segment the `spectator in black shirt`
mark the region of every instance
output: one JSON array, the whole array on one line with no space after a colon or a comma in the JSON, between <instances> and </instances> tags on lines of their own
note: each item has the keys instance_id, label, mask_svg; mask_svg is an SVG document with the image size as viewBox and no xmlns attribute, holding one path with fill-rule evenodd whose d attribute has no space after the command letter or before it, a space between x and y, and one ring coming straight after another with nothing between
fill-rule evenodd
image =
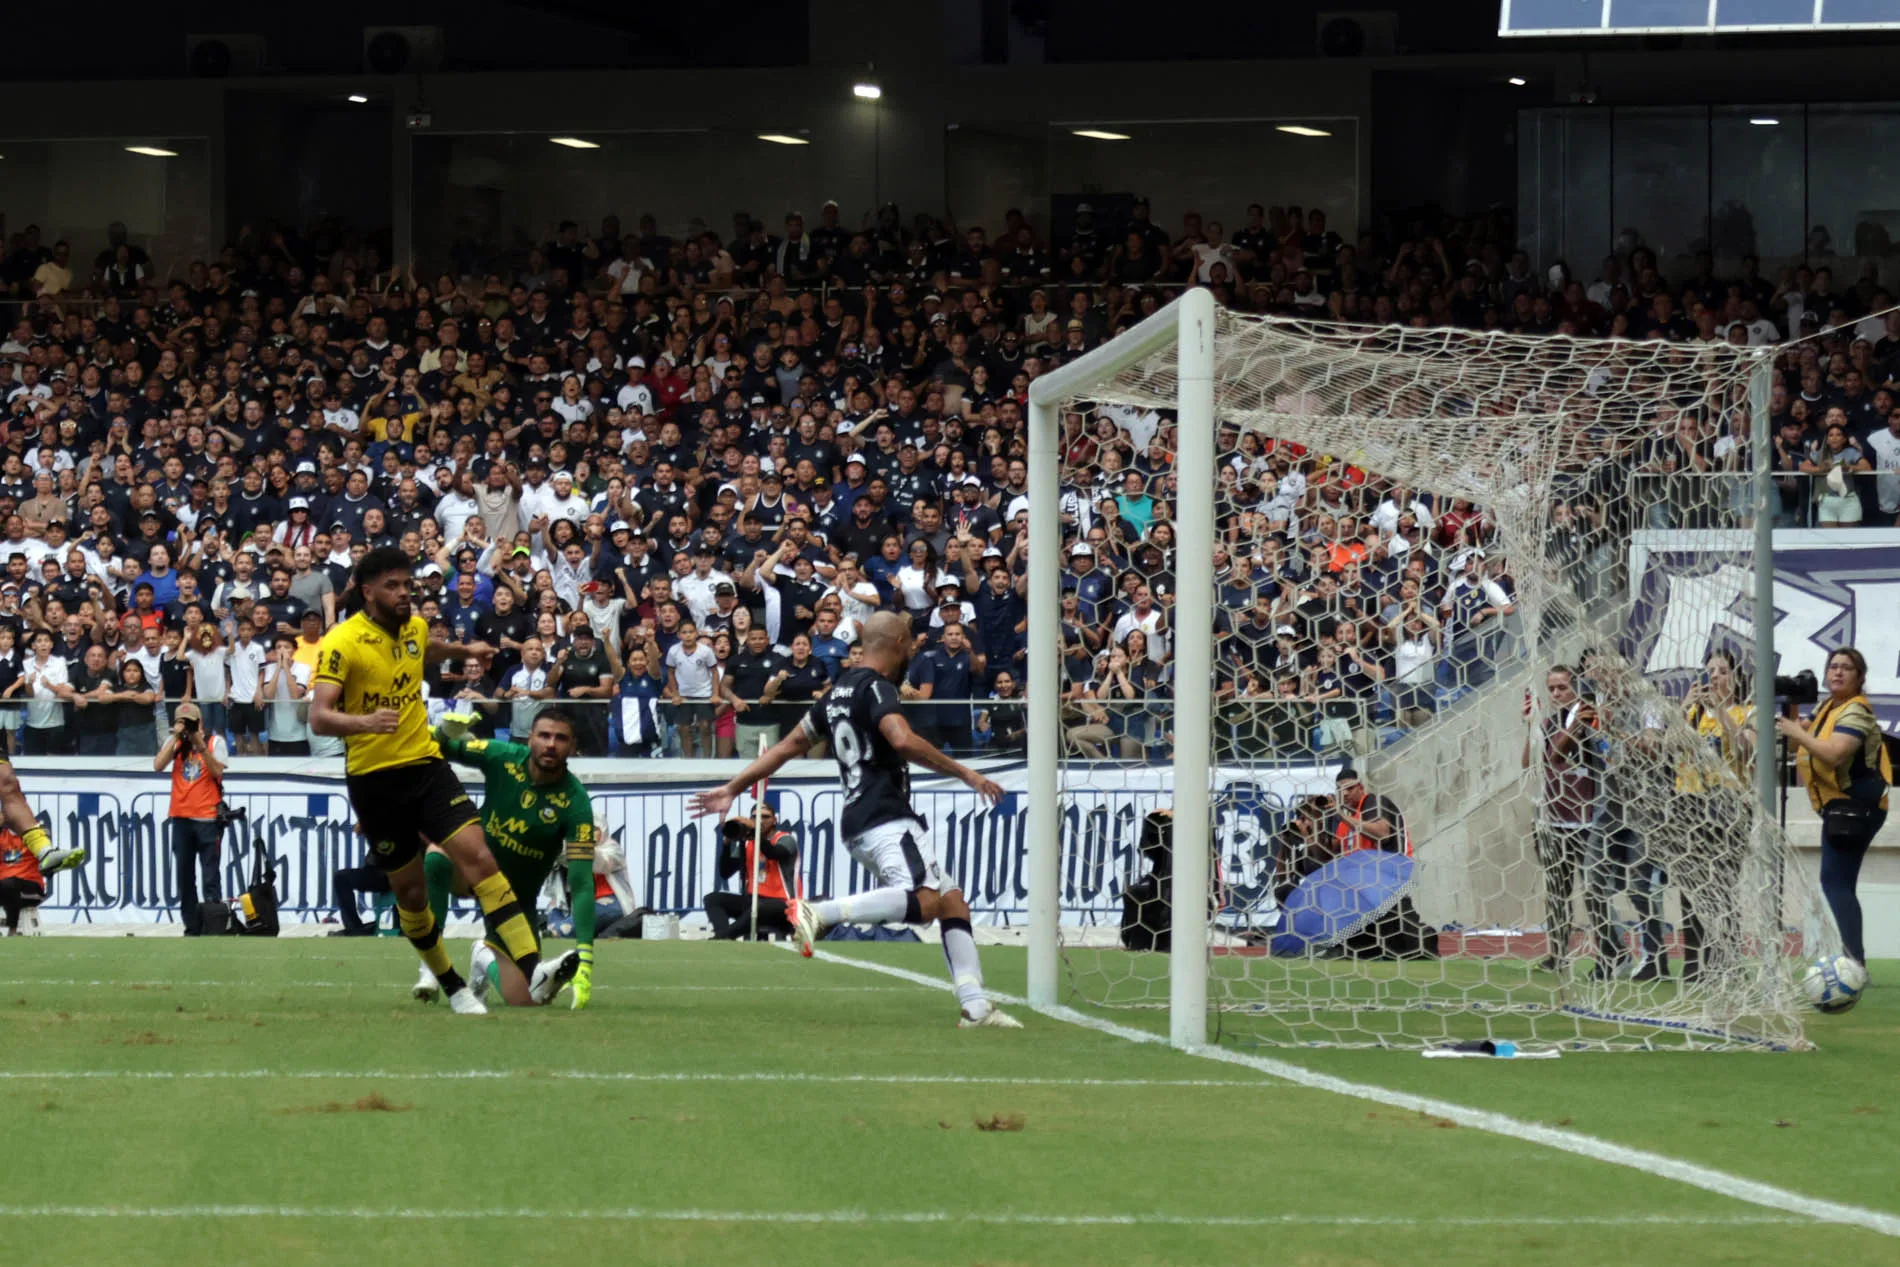
<instances>
[{"instance_id":1,"label":"spectator in black shirt","mask_svg":"<svg viewBox=\"0 0 1900 1267\"><path fill-rule=\"evenodd\" d=\"M754 756L778 741L781 725L779 711L772 707L788 675L786 658L771 648L765 627L755 624L747 632L742 646L728 661L720 681L719 692L732 703L736 719L736 754L742 757Z\"/></svg>"},{"instance_id":2,"label":"spectator in black shirt","mask_svg":"<svg viewBox=\"0 0 1900 1267\"><path fill-rule=\"evenodd\" d=\"M574 623L571 632L572 644L557 656L560 673L559 692L561 698L582 701L574 710L577 722L577 751L584 756L607 756L607 702L614 693L613 675L608 655L584 617Z\"/></svg>"},{"instance_id":3,"label":"spectator in black shirt","mask_svg":"<svg viewBox=\"0 0 1900 1267\"><path fill-rule=\"evenodd\" d=\"M968 701L981 667L971 653L964 628L959 624L949 624L943 629L941 645L927 650L915 658L900 693L905 700L921 704L912 710L913 728L946 751L968 751L971 746L971 716Z\"/></svg>"},{"instance_id":4,"label":"spectator in black shirt","mask_svg":"<svg viewBox=\"0 0 1900 1267\"><path fill-rule=\"evenodd\" d=\"M302 601L290 595L292 574L289 568L275 565L269 572L269 594L261 603L268 611L276 632L297 635L301 628L302 615L307 608Z\"/></svg>"}]
</instances>

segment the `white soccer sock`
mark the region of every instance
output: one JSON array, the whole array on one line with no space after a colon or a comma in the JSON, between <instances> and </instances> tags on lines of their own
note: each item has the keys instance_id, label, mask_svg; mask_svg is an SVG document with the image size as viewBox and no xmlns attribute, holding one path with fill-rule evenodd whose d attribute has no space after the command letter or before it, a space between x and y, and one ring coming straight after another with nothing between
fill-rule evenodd
<instances>
[{"instance_id":1,"label":"white soccer sock","mask_svg":"<svg viewBox=\"0 0 1900 1267\"><path fill-rule=\"evenodd\" d=\"M909 890L896 887L887 887L844 898L815 902L813 906L819 922L827 927L845 923L889 923L903 920L908 909Z\"/></svg>"},{"instance_id":2,"label":"white soccer sock","mask_svg":"<svg viewBox=\"0 0 1900 1267\"><path fill-rule=\"evenodd\" d=\"M953 988L964 1013L974 1019L979 1019L990 1011L992 1006L985 991L977 949L967 920L942 920L942 944Z\"/></svg>"}]
</instances>

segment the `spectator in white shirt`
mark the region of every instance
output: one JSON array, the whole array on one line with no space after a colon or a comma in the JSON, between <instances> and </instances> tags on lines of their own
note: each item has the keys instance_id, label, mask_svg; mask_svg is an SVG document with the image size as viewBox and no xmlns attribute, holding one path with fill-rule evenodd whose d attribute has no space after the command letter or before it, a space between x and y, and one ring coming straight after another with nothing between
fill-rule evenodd
<instances>
[{"instance_id":1,"label":"spectator in white shirt","mask_svg":"<svg viewBox=\"0 0 1900 1267\"><path fill-rule=\"evenodd\" d=\"M72 696L66 662L53 654L54 639L51 631L41 630L33 635L31 655L21 668L20 691L27 699L25 750L27 755L57 755L65 751L64 701Z\"/></svg>"},{"instance_id":2,"label":"spectator in white shirt","mask_svg":"<svg viewBox=\"0 0 1900 1267\"><path fill-rule=\"evenodd\" d=\"M626 362L627 383L621 387L616 397L616 405L626 412L644 417L654 416L656 409L656 402L651 389L643 381L646 364L642 357L632 356Z\"/></svg>"},{"instance_id":3,"label":"spectator in white shirt","mask_svg":"<svg viewBox=\"0 0 1900 1267\"><path fill-rule=\"evenodd\" d=\"M716 589L720 584L732 585L732 577L714 568L715 553L710 546L702 544L694 547L692 559L692 571L674 584L676 596L687 605L695 622L704 621L716 608Z\"/></svg>"},{"instance_id":4,"label":"spectator in white shirt","mask_svg":"<svg viewBox=\"0 0 1900 1267\"><path fill-rule=\"evenodd\" d=\"M1876 488L1879 510L1884 517L1900 516L1900 408L1889 414L1887 428L1870 433L1865 446L1876 473Z\"/></svg>"},{"instance_id":5,"label":"spectator in white shirt","mask_svg":"<svg viewBox=\"0 0 1900 1267\"><path fill-rule=\"evenodd\" d=\"M590 512L590 505L587 499L574 491L574 478L568 471L556 471L547 486L552 491L540 499L537 514L545 515L550 523L564 518L578 526L584 524Z\"/></svg>"},{"instance_id":6,"label":"spectator in white shirt","mask_svg":"<svg viewBox=\"0 0 1900 1267\"><path fill-rule=\"evenodd\" d=\"M473 494L473 477L466 471L456 475L452 490L442 496L435 509L435 515L445 539L454 540L462 537L464 526L468 520L479 515L480 506Z\"/></svg>"},{"instance_id":7,"label":"spectator in white shirt","mask_svg":"<svg viewBox=\"0 0 1900 1267\"><path fill-rule=\"evenodd\" d=\"M554 674L548 665L545 645L537 636L530 636L521 643L521 664L513 669L501 689L501 697L511 701L511 710L507 729L511 736L526 736L531 732L535 717L555 695Z\"/></svg>"},{"instance_id":8,"label":"spectator in white shirt","mask_svg":"<svg viewBox=\"0 0 1900 1267\"><path fill-rule=\"evenodd\" d=\"M551 410L563 419L564 423L585 422L593 416L596 408L595 403L584 396L580 377L571 373L562 382L560 394L550 405Z\"/></svg>"},{"instance_id":9,"label":"spectator in white shirt","mask_svg":"<svg viewBox=\"0 0 1900 1267\"><path fill-rule=\"evenodd\" d=\"M677 723L683 757L713 756L713 702L719 686L720 672L716 655L710 644L699 639L697 627L692 622L682 621L678 627L679 640L666 653L666 698L677 707Z\"/></svg>"}]
</instances>

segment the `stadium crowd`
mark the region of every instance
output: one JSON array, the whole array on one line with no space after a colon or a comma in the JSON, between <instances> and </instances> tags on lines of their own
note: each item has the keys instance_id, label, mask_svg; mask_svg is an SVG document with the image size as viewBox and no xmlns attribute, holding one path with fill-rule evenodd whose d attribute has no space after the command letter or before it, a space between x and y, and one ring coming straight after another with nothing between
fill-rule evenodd
<instances>
[{"instance_id":1,"label":"stadium crowd","mask_svg":"<svg viewBox=\"0 0 1900 1267\"><path fill-rule=\"evenodd\" d=\"M920 729L951 751L1020 751L1028 638L1026 390L1033 378L1148 316L1184 285L1208 285L1228 307L1316 319L1757 345L1809 336L1783 357L1774 404L1784 523L1893 522L1900 506L1900 319L1870 277L1838 290L1827 267L1717 278L1708 259L1672 282L1639 244L1587 279L1514 250L1508 215L1428 222L1347 242L1316 208L1247 206L1234 229L1192 212L1170 231L1138 200L1127 224L1101 224L1087 205L1053 238L1015 210L994 233L884 208L850 229L836 204L774 224L736 212L730 233L568 222L518 259L458 243L453 275L392 273L379 244L344 227L244 229L218 257L167 275L115 224L88 265L29 225L0 254L6 332L0 339L0 725L31 752L151 754L184 698L243 753L323 754L301 712L319 638L350 609L351 562L373 544L396 544L416 561L419 611L447 636L489 644L493 654L431 670L431 709L474 710L480 733L523 732L548 699L570 700L586 720L582 755L731 755L776 735L855 655L855 628L878 609L909 614L918 650L904 688ZM1222 432L1218 575L1227 751L1290 758L1421 721L1513 644L1516 588L1481 507L1402 487L1305 447ZM1065 727L1075 753L1141 759L1165 753L1173 574L1174 423L1152 412L1107 408L1066 418L1063 456ZM1617 456L1628 470L1746 469L1748 447L1710 419ZM1557 507L1552 530L1567 558L1587 560L1606 528L1582 503Z\"/></svg>"}]
</instances>

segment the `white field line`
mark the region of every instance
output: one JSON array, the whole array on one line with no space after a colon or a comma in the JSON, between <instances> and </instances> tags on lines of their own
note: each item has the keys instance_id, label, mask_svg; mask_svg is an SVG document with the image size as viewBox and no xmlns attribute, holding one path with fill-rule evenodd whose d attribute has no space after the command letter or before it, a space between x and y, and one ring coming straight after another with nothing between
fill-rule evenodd
<instances>
[{"instance_id":1,"label":"white field line","mask_svg":"<svg viewBox=\"0 0 1900 1267\"><path fill-rule=\"evenodd\" d=\"M273 982L254 980L141 980L54 978L0 978L0 987L35 986L141 989L159 989L175 987L240 988L261 990L290 989L394 990L406 995L407 985L393 981L299 980ZM742 985L640 984L595 984L594 991L624 991L640 993L724 993L728 992L790 994L823 993L909 993L900 987L869 986L779 985L763 983Z\"/></svg>"},{"instance_id":2,"label":"white field line","mask_svg":"<svg viewBox=\"0 0 1900 1267\"><path fill-rule=\"evenodd\" d=\"M362 1221L513 1221L803 1225L969 1225L1023 1227L1176 1227L1253 1229L1303 1227L1432 1229L1503 1228L1742 1227L1807 1223L1799 1218L1737 1214L1729 1216L1626 1215L1421 1217L1310 1213L1226 1216L1149 1212L1074 1214L1007 1211L876 1211L857 1209L786 1211L621 1208L566 1210L540 1207L516 1209L381 1208L281 1205L209 1205L145 1206L43 1204L39 1205L0 1205L0 1218L44 1217L74 1219L311 1219Z\"/></svg>"},{"instance_id":3,"label":"white field line","mask_svg":"<svg viewBox=\"0 0 1900 1267\"><path fill-rule=\"evenodd\" d=\"M1439 1117L1470 1128L1672 1180L1739 1201L1816 1220L1864 1228L1891 1237L1900 1237L1900 1214L1816 1198L1703 1165L1490 1111L1321 1073L1293 1063L1208 1046L1187 1054L1257 1071L1303 1087ZM1123 1026L1061 1006L1041 1011L1050 1018L1139 1043L1167 1045L1166 1035ZM947 991L953 989L947 980L883 964L817 951L816 958L905 980L927 988ZM993 993L993 999L1015 1006L1028 1006L1021 998Z\"/></svg>"},{"instance_id":4,"label":"white field line","mask_svg":"<svg viewBox=\"0 0 1900 1267\"><path fill-rule=\"evenodd\" d=\"M547 1080L601 1083L775 1083L825 1085L944 1085L1086 1088L1218 1088L1226 1090L1279 1089L1280 1083L1255 1079L1111 1079L960 1075L864 1074L829 1074L764 1071L729 1073L702 1072L558 1070L426 1070L420 1071L239 1069L235 1070L167 1071L129 1070L0 1071L0 1082L71 1081L255 1081L284 1080L374 1082L397 1081L526 1081Z\"/></svg>"}]
</instances>

